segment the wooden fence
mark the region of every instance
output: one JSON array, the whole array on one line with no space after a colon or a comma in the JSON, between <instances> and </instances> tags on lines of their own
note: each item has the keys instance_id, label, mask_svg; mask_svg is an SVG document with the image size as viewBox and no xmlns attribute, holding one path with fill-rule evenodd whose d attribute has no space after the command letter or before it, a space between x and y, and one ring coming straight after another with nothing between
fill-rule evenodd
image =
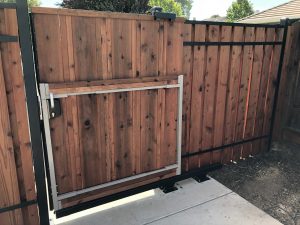
<instances>
[{"instance_id":1,"label":"wooden fence","mask_svg":"<svg viewBox=\"0 0 300 225\"><path fill-rule=\"evenodd\" d=\"M84 88L107 87L112 85L126 87L132 86L163 85L174 84L174 77L184 75L182 130L182 172L216 163L227 163L252 156L266 150L270 133L271 121L283 32L283 28L268 26L199 23L192 25L180 18L173 22L165 21L154 21L152 16L59 9L35 8L32 11L39 83L48 83L51 91L77 90ZM59 194L64 194L112 181L173 165L176 161L178 121L177 107L178 91L171 89L161 89L112 94L79 96L61 99L62 114L50 120L51 139L53 143L54 163ZM2 104L0 111L0 180L0 209L12 207L23 203L36 201L36 192L22 68L19 42L2 42L0 56L0 97ZM173 169L70 198L61 201L63 208L177 175ZM28 206L0 213L1 224L16 225L39 225L38 209L34 203ZM18 36L17 18L15 9L0 9L0 33L7 35ZM292 51L293 42L297 42L297 35L290 35L296 31L290 30L287 51L291 52L285 60L283 85L287 84L288 71L296 67L291 59L299 57L298 51ZM280 93L280 99L284 99L284 87ZM279 115L284 114L279 105ZM249 42L262 43L253 45Z\"/></svg>"},{"instance_id":2,"label":"wooden fence","mask_svg":"<svg viewBox=\"0 0 300 225\"><path fill-rule=\"evenodd\" d=\"M36 194L35 181L33 169L32 156L30 137L28 126L27 110L26 106L24 85L19 43L17 42L2 42L0 45L1 49L0 56L0 97L1 101L0 114L0 191L0 209L8 208L17 206L22 203L32 202L36 201ZM39 224L38 210L36 204L29 204L29 206L10 211L0 213L0 224L7 225L35 225ZM0 33L5 35L18 36L17 18L15 9L0 9Z\"/></svg>"},{"instance_id":3,"label":"wooden fence","mask_svg":"<svg viewBox=\"0 0 300 225\"><path fill-rule=\"evenodd\" d=\"M190 112L186 112L187 118L186 140L187 146L186 151L191 153L239 142L265 136L265 138L217 151L205 153L188 159L186 169L197 167L218 162L227 163L231 161L236 161L267 150L271 120L281 48L281 45L247 45L243 46L235 45L230 46L220 43L217 45L207 45L191 47L189 54L192 62L186 82L190 86L185 88L191 93L188 99L190 106ZM192 41L209 43L214 42L282 42L283 28L277 28L242 26L222 26L198 24L192 28Z\"/></svg>"},{"instance_id":4,"label":"wooden fence","mask_svg":"<svg viewBox=\"0 0 300 225\"><path fill-rule=\"evenodd\" d=\"M226 163L250 156L266 150L268 142L281 47L283 28L275 28L271 26L250 26L222 24L218 25L202 24L188 24L179 18L175 22L163 21L154 21L153 16L60 9L34 8L33 13L39 79L41 83L92 82L115 79L137 79L153 77L160 78L184 74L184 90L182 136L183 172L218 162ZM67 181L72 179L70 170L81 170L74 164L63 163L69 148L73 145L72 151L80 147L83 153L77 160L81 162L82 158L89 159L89 152L97 155L100 148L93 149L94 143L87 132L81 133L86 138L80 137L80 141L85 140L83 145L78 144L76 137L78 130L74 128L74 122L58 117L52 121L52 141L54 141L56 154L60 155L55 164L65 166L57 170L56 178L72 186L58 188L62 193L75 190L82 187L82 178L73 181L80 184L73 186ZM165 178L174 174L167 173L153 176L78 196L62 201L63 208L65 207ZM139 143L138 149L152 147L162 136L151 135L152 131L139 136L132 143L123 136L113 144L131 149L127 144ZM129 102L149 107L156 96L145 101L137 100L135 96L124 94ZM118 168L129 160L126 153L118 163L114 162L110 166ZM175 132L176 114L165 125ZM128 120L135 116L131 106L125 106ZM90 115L82 115L89 118L80 119L79 127L90 126L90 123L84 125L84 121L91 121ZM64 111L69 111L74 103L62 103ZM69 145L62 133L69 128L73 133L69 132ZM93 102L88 98L84 100L85 109L89 109ZM174 98L166 98L164 102L174 107ZM209 152L205 151L225 145L230 147ZM170 140L166 147L175 150L175 143ZM88 186L99 184L99 179L94 178ZM184 46L184 43L198 42L197 46ZM233 146L229 145L250 139L249 142ZM95 165L87 160L84 164L88 168ZM157 110L159 105L154 104L148 110ZM248 42L257 42L264 43L258 45L244 44ZM105 140L99 139L98 146L105 145ZM116 102L112 98L108 105L114 106ZM138 162L143 165L146 161L140 158ZM147 123L150 129L156 125ZM55 129L56 126L66 126L61 129ZM115 154L119 154L121 150L116 149ZM83 176L81 172L77 172L77 176ZM149 141L142 140L145 135ZM172 109L165 112L171 113Z\"/></svg>"},{"instance_id":5,"label":"wooden fence","mask_svg":"<svg viewBox=\"0 0 300 225\"><path fill-rule=\"evenodd\" d=\"M274 133L274 140L280 141L284 139L285 140L291 141L296 143L300 143L300 99L299 95L300 91L300 29L300 23L296 22L291 26L289 28L287 43L286 47L285 52L284 66L282 72L282 77L280 85L280 90L279 94Z\"/></svg>"}]
</instances>

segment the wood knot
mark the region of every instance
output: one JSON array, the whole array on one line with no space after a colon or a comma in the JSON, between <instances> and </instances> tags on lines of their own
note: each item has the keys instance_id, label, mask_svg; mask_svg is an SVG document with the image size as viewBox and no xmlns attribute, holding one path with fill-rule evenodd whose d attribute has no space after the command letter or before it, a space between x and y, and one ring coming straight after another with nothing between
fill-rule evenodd
<instances>
[{"instance_id":1,"label":"wood knot","mask_svg":"<svg viewBox=\"0 0 300 225\"><path fill-rule=\"evenodd\" d=\"M121 164L119 160L117 160L115 164L118 169L122 168L121 167Z\"/></svg>"},{"instance_id":2,"label":"wood knot","mask_svg":"<svg viewBox=\"0 0 300 225\"><path fill-rule=\"evenodd\" d=\"M87 120L84 122L85 128L90 128L91 122L90 124L90 120Z\"/></svg>"}]
</instances>

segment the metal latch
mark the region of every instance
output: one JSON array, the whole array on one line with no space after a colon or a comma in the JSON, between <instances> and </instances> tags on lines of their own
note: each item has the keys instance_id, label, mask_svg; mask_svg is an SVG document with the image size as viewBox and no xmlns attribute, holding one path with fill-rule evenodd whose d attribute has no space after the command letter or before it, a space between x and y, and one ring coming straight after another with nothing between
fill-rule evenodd
<instances>
[{"instance_id":1,"label":"metal latch","mask_svg":"<svg viewBox=\"0 0 300 225\"><path fill-rule=\"evenodd\" d=\"M154 6L154 7L150 9L150 12L153 17L154 15L154 19L157 20L161 20L166 19L164 20L174 21L176 19L176 15L175 13L163 12L161 11L163 10L162 7L156 6Z\"/></svg>"},{"instance_id":2,"label":"metal latch","mask_svg":"<svg viewBox=\"0 0 300 225\"><path fill-rule=\"evenodd\" d=\"M50 100L49 98L48 103L50 107L49 106L49 111L50 119L52 119L61 115L62 113L60 99L56 99L54 98L52 93L50 93Z\"/></svg>"}]
</instances>

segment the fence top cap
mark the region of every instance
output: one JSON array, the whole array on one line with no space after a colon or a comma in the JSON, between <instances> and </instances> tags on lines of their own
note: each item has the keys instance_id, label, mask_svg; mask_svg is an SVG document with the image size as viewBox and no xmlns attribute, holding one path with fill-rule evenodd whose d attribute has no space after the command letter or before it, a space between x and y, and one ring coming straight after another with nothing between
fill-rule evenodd
<instances>
[{"instance_id":1,"label":"fence top cap","mask_svg":"<svg viewBox=\"0 0 300 225\"><path fill-rule=\"evenodd\" d=\"M31 9L31 13L34 14L40 14L55 15L74 16L89 17L119 19L140 20L154 21L154 17L151 15L143 14L127 13L119 12L99 11L91 10L73 9L59 8L37 7L32 7ZM186 19L183 17L177 17L175 21L178 22L184 22Z\"/></svg>"}]
</instances>

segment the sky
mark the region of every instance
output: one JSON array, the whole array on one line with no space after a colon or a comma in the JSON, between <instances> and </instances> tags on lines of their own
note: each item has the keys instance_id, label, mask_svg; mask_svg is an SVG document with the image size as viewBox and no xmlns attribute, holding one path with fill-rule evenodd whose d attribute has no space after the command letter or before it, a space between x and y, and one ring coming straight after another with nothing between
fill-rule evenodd
<instances>
[{"instance_id":1,"label":"sky","mask_svg":"<svg viewBox=\"0 0 300 225\"><path fill-rule=\"evenodd\" d=\"M195 18L198 20L210 18L212 15L216 15L225 16L227 10L232 3L234 1L230 0L194 0L193 9L192 7L191 14L191 19ZM258 10L260 11L268 9L286 2L288 2L288 0L251 0L252 3L255 11Z\"/></svg>"},{"instance_id":2,"label":"sky","mask_svg":"<svg viewBox=\"0 0 300 225\"><path fill-rule=\"evenodd\" d=\"M209 18L213 15L217 15L224 16L226 15L226 11L233 1L234 0L194 0L193 7L191 11L191 19L195 18L198 20ZM258 10L261 11L270 8L286 2L289 0L250 0L253 4L254 8L254 10ZM42 4L42 6L47 7L56 7L55 3L62 1L60 0L41 0Z\"/></svg>"}]
</instances>

